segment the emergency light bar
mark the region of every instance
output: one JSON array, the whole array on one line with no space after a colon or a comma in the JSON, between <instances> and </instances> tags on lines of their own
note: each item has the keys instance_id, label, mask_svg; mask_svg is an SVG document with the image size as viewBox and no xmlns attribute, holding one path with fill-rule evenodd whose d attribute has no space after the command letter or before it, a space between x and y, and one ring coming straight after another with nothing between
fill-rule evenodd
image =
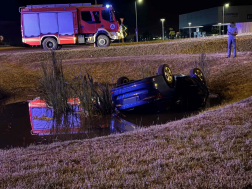
<instances>
[{"instance_id":1,"label":"emergency light bar","mask_svg":"<svg viewBox=\"0 0 252 189\"><path fill-rule=\"evenodd\" d=\"M72 4L52 4L36 5L28 5L25 7L30 9L33 8L48 8L63 7L73 7L88 6L92 6L91 3L76 3Z\"/></svg>"}]
</instances>

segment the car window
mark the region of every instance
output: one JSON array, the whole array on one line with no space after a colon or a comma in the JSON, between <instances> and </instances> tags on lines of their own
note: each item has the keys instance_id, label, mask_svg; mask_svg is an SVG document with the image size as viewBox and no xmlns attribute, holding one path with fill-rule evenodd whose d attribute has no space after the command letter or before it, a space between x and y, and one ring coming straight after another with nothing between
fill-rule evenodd
<instances>
[{"instance_id":1,"label":"car window","mask_svg":"<svg viewBox=\"0 0 252 189\"><path fill-rule=\"evenodd\" d=\"M107 21L112 22L114 21L114 17L112 11L113 10L102 10L102 18Z\"/></svg>"},{"instance_id":2,"label":"car window","mask_svg":"<svg viewBox=\"0 0 252 189\"><path fill-rule=\"evenodd\" d=\"M96 23L100 23L100 16L99 11L94 11L93 13L95 20Z\"/></svg>"},{"instance_id":3,"label":"car window","mask_svg":"<svg viewBox=\"0 0 252 189\"><path fill-rule=\"evenodd\" d=\"M92 22L93 21L92 18L90 11L82 11L81 14L82 20L88 22Z\"/></svg>"}]
</instances>

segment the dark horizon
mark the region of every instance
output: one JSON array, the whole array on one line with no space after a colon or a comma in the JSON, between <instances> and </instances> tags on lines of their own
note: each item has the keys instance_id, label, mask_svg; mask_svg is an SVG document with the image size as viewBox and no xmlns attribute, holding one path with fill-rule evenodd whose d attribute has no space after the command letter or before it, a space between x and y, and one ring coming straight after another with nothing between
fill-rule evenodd
<instances>
[{"instance_id":1,"label":"dark horizon","mask_svg":"<svg viewBox=\"0 0 252 189\"><path fill-rule=\"evenodd\" d=\"M248 5L252 5L252 1L246 0L220 0L205 1L203 5L201 0L195 0L193 3L188 1L184 2L179 1L169 2L163 0L160 4L152 0L142 0L144 1L138 5L138 24L139 32L143 32L148 31L154 35L161 35L161 23L160 19L165 17L165 29L167 32L170 28L174 28L175 32L179 30L179 15L210 8L214 7L221 6L225 3L230 3L230 6ZM69 0L8 0L3 3L1 7L6 7L0 13L0 21L19 21L20 17L18 10L18 7L33 4L54 4L61 3L59 4L70 3L90 3L94 4L95 0L73 0L72 2ZM135 1L131 0L97 0L98 4L112 4L116 12L118 17L122 17L125 19L124 23L128 28L130 33L134 32L135 26Z\"/></svg>"}]
</instances>

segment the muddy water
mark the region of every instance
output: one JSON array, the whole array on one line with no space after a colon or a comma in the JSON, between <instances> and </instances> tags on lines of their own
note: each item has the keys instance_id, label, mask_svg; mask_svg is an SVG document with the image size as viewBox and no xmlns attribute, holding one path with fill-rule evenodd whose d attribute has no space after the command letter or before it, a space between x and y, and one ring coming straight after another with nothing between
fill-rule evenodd
<instances>
[{"instance_id":1,"label":"muddy water","mask_svg":"<svg viewBox=\"0 0 252 189\"><path fill-rule=\"evenodd\" d=\"M119 114L105 117L96 117L89 119L82 115L81 113L77 112L67 115L63 115L57 119L53 119L52 113L52 109L46 108L38 108L31 111L29 108L28 102L21 102L0 107L0 149L6 149L14 147L25 147L31 144L48 144L56 141L60 141L91 138L133 131L142 127L147 127L151 125L160 125L172 121L181 119L199 113L200 110L195 111L167 112L163 114L149 114L123 115ZM220 104L220 100L215 96L209 99L209 105L212 106Z\"/></svg>"}]
</instances>

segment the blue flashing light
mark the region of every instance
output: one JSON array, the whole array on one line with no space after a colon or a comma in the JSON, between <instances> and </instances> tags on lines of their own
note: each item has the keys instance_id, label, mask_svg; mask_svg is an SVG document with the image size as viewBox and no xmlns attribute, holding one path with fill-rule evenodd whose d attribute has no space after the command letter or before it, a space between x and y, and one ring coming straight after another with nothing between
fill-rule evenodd
<instances>
[{"instance_id":1,"label":"blue flashing light","mask_svg":"<svg viewBox=\"0 0 252 189\"><path fill-rule=\"evenodd\" d=\"M111 6L112 5L106 4L106 8L110 8Z\"/></svg>"}]
</instances>

